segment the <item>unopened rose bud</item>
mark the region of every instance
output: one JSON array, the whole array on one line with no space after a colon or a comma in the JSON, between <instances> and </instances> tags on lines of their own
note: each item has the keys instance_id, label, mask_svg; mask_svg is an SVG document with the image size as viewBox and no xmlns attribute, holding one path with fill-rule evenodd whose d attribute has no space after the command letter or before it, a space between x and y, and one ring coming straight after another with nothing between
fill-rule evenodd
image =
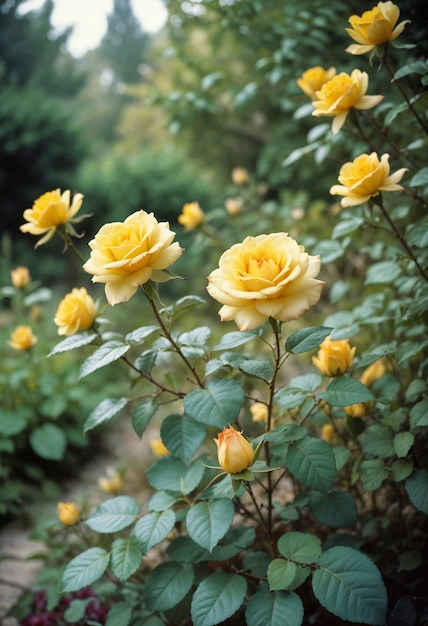
<instances>
[{"instance_id":1,"label":"unopened rose bud","mask_svg":"<svg viewBox=\"0 0 428 626\"><path fill-rule=\"evenodd\" d=\"M233 216L241 212L242 206L242 200L238 198L234 197L230 197L225 200L225 207L228 214Z\"/></svg>"},{"instance_id":2,"label":"unopened rose bud","mask_svg":"<svg viewBox=\"0 0 428 626\"><path fill-rule=\"evenodd\" d=\"M322 374L330 377L342 375L352 366L353 358L356 348L350 346L348 339L340 340L333 340L328 336L322 343L316 356L312 357L312 362Z\"/></svg>"},{"instance_id":3,"label":"unopened rose bud","mask_svg":"<svg viewBox=\"0 0 428 626\"><path fill-rule=\"evenodd\" d=\"M72 526L78 523L80 516L80 512L78 508L75 503L71 502L59 502L57 505L58 511L58 515L59 519L64 525L68 526Z\"/></svg>"},{"instance_id":4,"label":"unopened rose bud","mask_svg":"<svg viewBox=\"0 0 428 626\"><path fill-rule=\"evenodd\" d=\"M249 175L247 170L241 167L237 167L232 170L232 178L233 182L237 185L243 185L247 183L249 179Z\"/></svg>"},{"instance_id":5,"label":"unopened rose bud","mask_svg":"<svg viewBox=\"0 0 428 626\"><path fill-rule=\"evenodd\" d=\"M224 428L218 435L218 439L214 439L217 446L217 451L219 464L223 468L225 472L232 474L239 473L245 470L252 464L254 457L254 452L252 447L248 440L238 431L232 425L228 428Z\"/></svg>"},{"instance_id":6,"label":"unopened rose bud","mask_svg":"<svg viewBox=\"0 0 428 626\"><path fill-rule=\"evenodd\" d=\"M266 422L268 417L268 406L260 402L256 402L250 406L250 410L252 417L252 422Z\"/></svg>"},{"instance_id":7,"label":"unopened rose bud","mask_svg":"<svg viewBox=\"0 0 428 626\"><path fill-rule=\"evenodd\" d=\"M98 484L101 490L107 493L114 494L118 493L122 487L123 481L121 475L115 470L111 468L107 468L106 472L106 476L98 478Z\"/></svg>"},{"instance_id":8,"label":"unopened rose bud","mask_svg":"<svg viewBox=\"0 0 428 626\"><path fill-rule=\"evenodd\" d=\"M19 266L12 270L11 271L11 282L14 287L18 289L22 289L28 285L31 281L30 273L28 267L23 266Z\"/></svg>"}]
</instances>

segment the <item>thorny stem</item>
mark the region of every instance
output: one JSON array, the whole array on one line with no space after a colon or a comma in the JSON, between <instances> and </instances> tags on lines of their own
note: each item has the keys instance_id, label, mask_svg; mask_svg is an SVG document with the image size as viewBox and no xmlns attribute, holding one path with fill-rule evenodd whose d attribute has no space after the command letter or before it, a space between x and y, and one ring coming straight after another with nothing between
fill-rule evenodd
<instances>
[{"instance_id":1,"label":"thorny stem","mask_svg":"<svg viewBox=\"0 0 428 626\"><path fill-rule=\"evenodd\" d=\"M419 272L424 279L424 280L428 282L428 275L426 274L416 258L413 252L400 231L397 228L384 207L382 202L380 198L378 198L372 202L379 207L383 215L391 229L393 233L399 241L415 264Z\"/></svg>"}]
</instances>

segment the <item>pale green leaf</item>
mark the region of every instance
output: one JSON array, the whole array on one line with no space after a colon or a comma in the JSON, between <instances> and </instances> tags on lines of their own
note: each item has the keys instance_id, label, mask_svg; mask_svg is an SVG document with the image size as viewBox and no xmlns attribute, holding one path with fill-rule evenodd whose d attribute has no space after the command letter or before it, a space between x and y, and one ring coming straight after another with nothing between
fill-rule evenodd
<instances>
[{"instance_id":1,"label":"pale green leaf","mask_svg":"<svg viewBox=\"0 0 428 626\"><path fill-rule=\"evenodd\" d=\"M125 528L135 521L139 513L139 507L136 501L132 498L128 496L118 496L99 505L94 512L85 522L92 530L102 533L111 533L116 532Z\"/></svg>"},{"instance_id":2,"label":"pale green leaf","mask_svg":"<svg viewBox=\"0 0 428 626\"><path fill-rule=\"evenodd\" d=\"M75 557L67 566L63 574L62 581L63 585L62 590L63 593L76 591L92 584L102 576L108 565L110 559L110 555L104 548L94 547L87 550Z\"/></svg>"},{"instance_id":3,"label":"pale green leaf","mask_svg":"<svg viewBox=\"0 0 428 626\"><path fill-rule=\"evenodd\" d=\"M165 418L162 423L160 431L161 437L164 444L168 449L172 455L186 462L190 460L205 439L206 433L206 426L193 419L188 415L173 414Z\"/></svg>"},{"instance_id":4,"label":"pale green leaf","mask_svg":"<svg viewBox=\"0 0 428 626\"><path fill-rule=\"evenodd\" d=\"M153 397L140 403L135 409L132 416L132 425L134 430L139 437L142 437L143 434L150 422L152 417L154 416L158 408L158 403Z\"/></svg>"},{"instance_id":5,"label":"pale green leaf","mask_svg":"<svg viewBox=\"0 0 428 626\"><path fill-rule=\"evenodd\" d=\"M321 543L320 539L308 533L293 531L282 535L278 541L278 550L283 556L296 562L302 564L307 564L315 562L321 553Z\"/></svg>"},{"instance_id":6,"label":"pale green leaf","mask_svg":"<svg viewBox=\"0 0 428 626\"><path fill-rule=\"evenodd\" d=\"M241 386L237 381L229 379L213 379L207 383L206 389L196 389L187 394L184 399L184 405L185 413L191 416L194 420L210 426L214 426L220 429L233 422L236 418L245 401L245 397L244 392Z\"/></svg>"},{"instance_id":7,"label":"pale green leaf","mask_svg":"<svg viewBox=\"0 0 428 626\"><path fill-rule=\"evenodd\" d=\"M331 334L334 328L322 326L317 326L315 327L310 327L299 330L295 332L287 338L285 348L287 351L295 354L305 353L319 347L319 346L327 336Z\"/></svg>"},{"instance_id":8,"label":"pale green leaf","mask_svg":"<svg viewBox=\"0 0 428 626\"><path fill-rule=\"evenodd\" d=\"M85 346L93 342L97 337L97 333L83 333L81 334L75 334L67 337L56 345L51 351L48 355L48 357L60 353L68 351Z\"/></svg>"},{"instance_id":9,"label":"pale green leaf","mask_svg":"<svg viewBox=\"0 0 428 626\"><path fill-rule=\"evenodd\" d=\"M117 602L111 606L108 612L107 619L104 626L128 626L131 620L133 608L128 602Z\"/></svg>"},{"instance_id":10,"label":"pale green leaf","mask_svg":"<svg viewBox=\"0 0 428 626\"><path fill-rule=\"evenodd\" d=\"M67 445L66 434L57 426L50 423L46 423L32 430L29 439L31 447L36 454L40 457L47 460L53 460L58 461L62 459Z\"/></svg>"},{"instance_id":11,"label":"pale green leaf","mask_svg":"<svg viewBox=\"0 0 428 626\"><path fill-rule=\"evenodd\" d=\"M134 529L135 536L141 545L146 554L151 548L165 539L174 527L176 517L174 511L169 509L162 512L153 512L146 515L138 521Z\"/></svg>"},{"instance_id":12,"label":"pale green leaf","mask_svg":"<svg viewBox=\"0 0 428 626\"><path fill-rule=\"evenodd\" d=\"M128 403L128 399L126 397L122 397L118 399L105 398L94 408L88 417L84 425L84 433L100 425L109 421L119 414Z\"/></svg>"},{"instance_id":13,"label":"pale green leaf","mask_svg":"<svg viewBox=\"0 0 428 626\"><path fill-rule=\"evenodd\" d=\"M329 404L333 406L338 406L342 407L370 401L374 399L372 392L367 387L357 380L343 376L338 376L331 381L328 386L326 391L319 394L319 397L323 399Z\"/></svg>"},{"instance_id":14,"label":"pale green leaf","mask_svg":"<svg viewBox=\"0 0 428 626\"><path fill-rule=\"evenodd\" d=\"M107 342L100 347L89 357L85 360L80 369L79 378L81 379L87 376L97 370L119 359L129 350L130 346L129 344L124 344L119 341L113 340Z\"/></svg>"},{"instance_id":15,"label":"pale green leaf","mask_svg":"<svg viewBox=\"0 0 428 626\"><path fill-rule=\"evenodd\" d=\"M112 545L111 564L112 573L123 583L137 570L141 563L143 555L138 542L132 537L125 538L119 537L113 541Z\"/></svg>"},{"instance_id":16,"label":"pale green leaf","mask_svg":"<svg viewBox=\"0 0 428 626\"><path fill-rule=\"evenodd\" d=\"M247 588L246 580L241 576L230 574L223 572L215 572L206 578L200 583L193 596L191 604L191 616L194 624L201 626L213 626L225 621L235 613L244 601Z\"/></svg>"},{"instance_id":17,"label":"pale green leaf","mask_svg":"<svg viewBox=\"0 0 428 626\"><path fill-rule=\"evenodd\" d=\"M270 561L267 574L270 591L284 590L288 588L294 580L296 573L296 565L294 562L279 558Z\"/></svg>"}]
</instances>

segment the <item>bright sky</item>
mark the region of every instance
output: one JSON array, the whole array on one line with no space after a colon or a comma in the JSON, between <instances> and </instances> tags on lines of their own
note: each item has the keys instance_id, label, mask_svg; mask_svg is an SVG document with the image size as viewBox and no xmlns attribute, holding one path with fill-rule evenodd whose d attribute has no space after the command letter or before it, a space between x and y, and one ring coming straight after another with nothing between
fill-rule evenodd
<instances>
[{"instance_id":1,"label":"bright sky","mask_svg":"<svg viewBox=\"0 0 428 626\"><path fill-rule=\"evenodd\" d=\"M97 46L105 33L107 26L106 16L113 11L113 0L54 0L55 7L52 16L52 20L54 28L63 29L70 25L74 25L74 33L69 37L68 49L75 56L81 56L88 50ZM131 4L134 14L139 20L145 32L155 32L163 26L167 17L167 12L161 0L131 0ZM43 0L29 0L24 5L25 11L37 9L43 5Z\"/></svg>"}]
</instances>

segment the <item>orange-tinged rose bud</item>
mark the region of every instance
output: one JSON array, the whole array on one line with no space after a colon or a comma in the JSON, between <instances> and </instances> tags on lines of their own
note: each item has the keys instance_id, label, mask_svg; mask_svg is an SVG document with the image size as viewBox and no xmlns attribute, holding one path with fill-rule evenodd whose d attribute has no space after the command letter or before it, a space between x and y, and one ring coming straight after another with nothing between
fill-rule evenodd
<instances>
[{"instance_id":1,"label":"orange-tinged rose bud","mask_svg":"<svg viewBox=\"0 0 428 626\"><path fill-rule=\"evenodd\" d=\"M333 340L328 336L322 343L316 356L312 357L312 362L322 374L332 377L333 376L343 375L352 365L356 348L350 346L348 339L340 340Z\"/></svg>"},{"instance_id":2,"label":"orange-tinged rose bud","mask_svg":"<svg viewBox=\"0 0 428 626\"><path fill-rule=\"evenodd\" d=\"M10 339L8 342L9 345L16 350L25 351L31 349L37 342L37 337L33 333L31 327L24 325L19 325L14 331L11 335Z\"/></svg>"},{"instance_id":3,"label":"orange-tinged rose bud","mask_svg":"<svg viewBox=\"0 0 428 626\"><path fill-rule=\"evenodd\" d=\"M249 175L247 170L241 167L237 167L232 170L232 178L233 182L237 185L243 185L247 183L249 179Z\"/></svg>"},{"instance_id":4,"label":"orange-tinged rose bud","mask_svg":"<svg viewBox=\"0 0 428 626\"><path fill-rule=\"evenodd\" d=\"M11 271L11 282L14 287L19 289L23 289L25 287L31 282L31 278L30 273L28 267L23 266L19 266L12 270Z\"/></svg>"},{"instance_id":5,"label":"orange-tinged rose bud","mask_svg":"<svg viewBox=\"0 0 428 626\"><path fill-rule=\"evenodd\" d=\"M123 481L121 475L115 470L111 468L107 468L106 472L106 476L98 478L98 484L101 490L107 493L115 494L119 492L123 485Z\"/></svg>"},{"instance_id":6,"label":"orange-tinged rose bud","mask_svg":"<svg viewBox=\"0 0 428 626\"><path fill-rule=\"evenodd\" d=\"M252 417L252 422L266 422L268 417L268 407L264 404L260 402L256 402L250 406L250 410Z\"/></svg>"},{"instance_id":7,"label":"orange-tinged rose bud","mask_svg":"<svg viewBox=\"0 0 428 626\"><path fill-rule=\"evenodd\" d=\"M59 304L54 320L55 323L58 327L58 334L68 336L72 335L81 330L85 330L91 327L95 318L96 310L94 301L85 288L74 288L71 293L67 294Z\"/></svg>"},{"instance_id":8,"label":"orange-tinged rose bud","mask_svg":"<svg viewBox=\"0 0 428 626\"><path fill-rule=\"evenodd\" d=\"M59 519L64 525L68 526L72 526L78 523L80 516L80 512L78 508L75 503L71 502L60 502L57 504L58 510L58 515Z\"/></svg>"},{"instance_id":9,"label":"orange-tinged rose bud","mask_svg":"<svg viewBox=\"0 0 428 626\"><path fill-rule=\"evenodd\" d=\"M160 457L170 454L169 451L162 441L162 438L158 438L151 441L150 442L150 447L152 451L155 456Z\"/></svg>"},{"instance_id":10,"label":"orange-tinged rose bud","mask_svg":"<svg viewBox=\"0 0 428 626\"><path fill-rule=\"evenodd\" d=\"M241 472L248 468L252 464L254 457L254 452L252 447L248 440L238 431L232 425L226 428L218 434L218 439L214 439L217 446L218 461L221 467L228 473L233 474Z\"/></svg>"},{"instance_id":11,"label":"orange-tinged rose bud","mask_svg":"<svg viewBox=\"0 0 428 626\"><path fill-rule=\"evenodd\" d=\"M204 220L204 213L198 202L192 202L184 205L182 209L182 213L178 217L178 222L184 226L186 230L193 230L199 226Z\"/></svg>"}]
</instances>

